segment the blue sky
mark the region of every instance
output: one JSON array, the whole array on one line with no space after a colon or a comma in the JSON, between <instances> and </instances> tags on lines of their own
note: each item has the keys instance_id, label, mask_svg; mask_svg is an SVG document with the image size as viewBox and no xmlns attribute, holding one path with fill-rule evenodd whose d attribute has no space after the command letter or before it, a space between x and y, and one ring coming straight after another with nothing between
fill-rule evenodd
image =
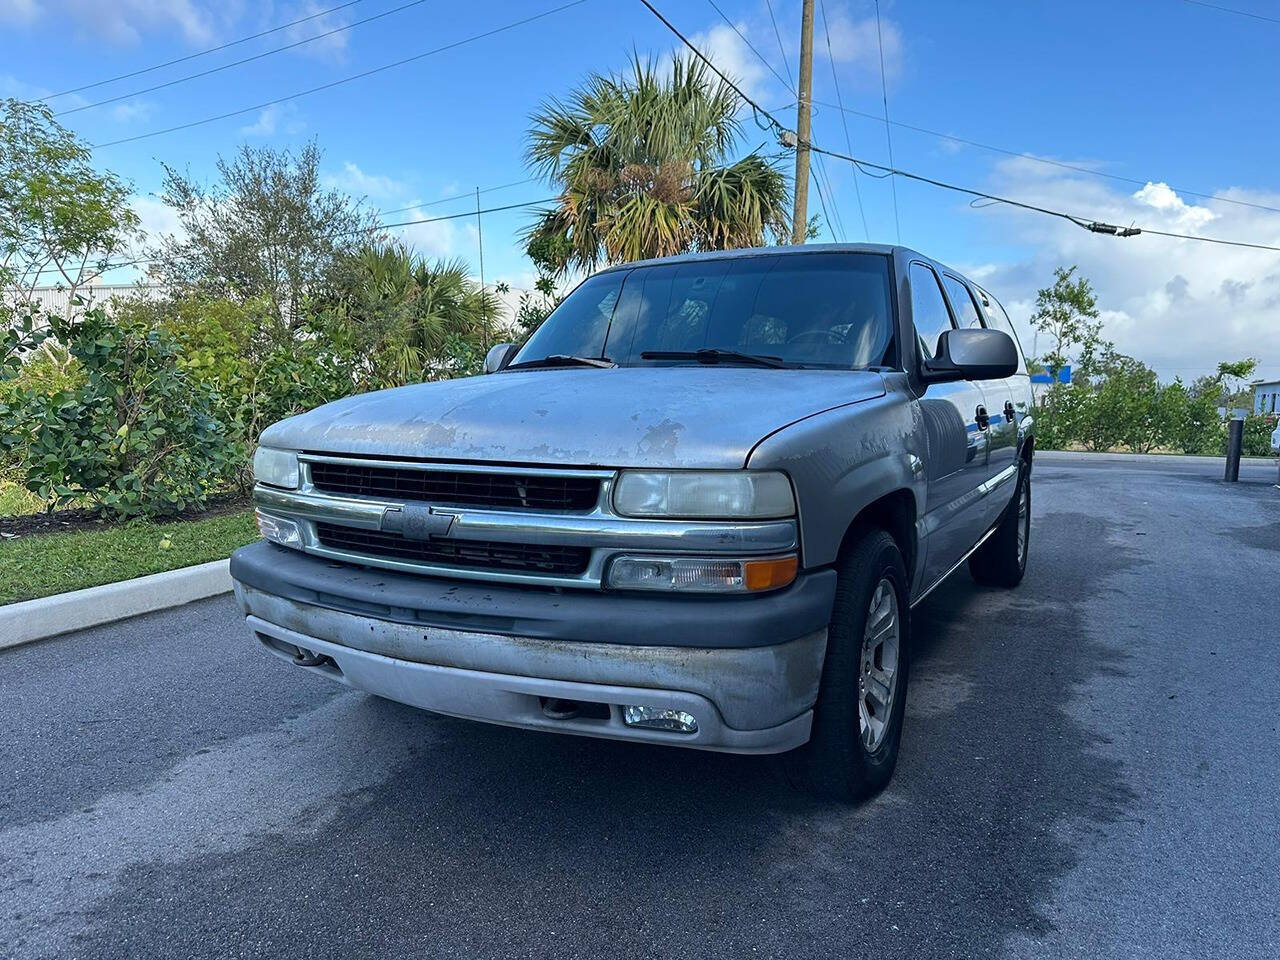
<instances>
[{"instance_id":1,"label":"blue sky","mask_svg":"<svg viewBox=\"0 0 1280 960\"><path fill-rule=\"evenodd\" d=\"M1040 158L1021 158L898 126L892 128L894 160L902 169L1090 217L1181 232L1280 244L1280 214L1250 204L1280 208L1276 125L1264 122L1280 77L1280 24L1183 0L1119 0L1050 4L1002 1L881 0L889 115L898 122ZM189 129L96 150L97 161L131 180L147 227L166 230L172 221L149 194L160 186L162 161L207 176L216 157L242 142L294 147L314 137L322 147L327 179L382 209L420 206L393 219L460 212L475 200L446 198L523 179L522 140L529 113L591 72L620 69L632 50L666 57L675 42L637 0L590 0L546 18L316 94ZM1109 336L1168 376L1194 377L1220 360L1251 354L1263 360L1262 373L1280 377L1280 254L1149 237L1097 237L1069 224L1001 206L974 209L965 197L898 180L900 240L983 278L1021 324L1057 263L1077 263L1097 286ZM0 0L0 96L37 97L179 57L335 6L340 0L258 4L196 0ZM59 118L94 144L111 141L246 107L378 67L551 9L564 0L493 0L468 4L426 0L405 10L243 66ZM816 36L814 142L846 150L832 73L833 62L846 109L879 116L883 108L874 6L869 0L822 0L832 38L829 58L820 8ZM768 108L785 108L794 98L717 14L716 5L780 74L788 73L763 0L661 0L659 7ZM189 62L50 101L64 110L166 81L391 10L408 0L360 0L341 11ZM849 164L826 160L832 211L823 239L863 239L863 215L872 240L897 240L890 181L859 176L860 210ZM517 239L527 213L488 214L483 223L487 277L527 286L531 276ZM477 261L474 225L456 220L403 231L421 251ZM854 153L880 163L888 161L884 122L846 113ZM791 71L798 61L799 0L772 0ZM485 207L550 196L545 184L526 183L483 194ZM1280 18L1274 6L1261 0L1229 0L1234 10ZM773 145L748 122L744 146Z\"/></svg>"}]
</instances>

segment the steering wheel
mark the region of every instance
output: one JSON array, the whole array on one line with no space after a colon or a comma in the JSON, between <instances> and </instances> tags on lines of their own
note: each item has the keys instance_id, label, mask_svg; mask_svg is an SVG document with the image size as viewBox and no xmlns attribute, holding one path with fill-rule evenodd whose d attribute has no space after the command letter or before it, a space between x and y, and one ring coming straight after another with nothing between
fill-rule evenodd
<instances>
[{"instance_id":1,"label":"steering wheel","mask_svg":"<svg viewBox=\"0 0 1280 960\"><path fill-rule=\"evenodd\" d=\"M829 329L815 329L801 332L789 338L786 342L789 344L797 344L809 342L820 343L837 343L842 342L834 337L833 332Z\"/></svg>"}]
</instances>

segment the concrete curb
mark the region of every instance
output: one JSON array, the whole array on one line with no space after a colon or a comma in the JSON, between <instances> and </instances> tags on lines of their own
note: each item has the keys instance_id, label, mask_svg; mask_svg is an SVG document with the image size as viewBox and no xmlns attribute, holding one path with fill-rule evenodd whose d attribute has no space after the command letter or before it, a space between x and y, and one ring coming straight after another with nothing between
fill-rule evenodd
<instances>
[{"instance_id":1,"label":"concrete curb","mask_svg":"<svg viewBox=\"0 0 1280 960\"><path fill-rule=\"evenodd\" d=\"M1158 454L1100 453L1084 451L1037 450L1034 455L1036 460L1056 461L1060 462L1083 461L1129 463L1193 464L1200 465L1215 464L1220 468L1225 464L1225 456L1202 456ZM1253 466L1275 465L1275 458L1249 457L1241 457L1241 464Z\"/></svg>"},{"instance_id":2,"label":"concrete curb","mask_svg":"<svg viewBox=\"0 0 1280 960\"><path fill-rule=\"evenodd\" d=\"M170 608L231 591L228 559L212 562L18 603L0 606L0 649L6 648L159 610Z\"/></svg>"}]
</instances>

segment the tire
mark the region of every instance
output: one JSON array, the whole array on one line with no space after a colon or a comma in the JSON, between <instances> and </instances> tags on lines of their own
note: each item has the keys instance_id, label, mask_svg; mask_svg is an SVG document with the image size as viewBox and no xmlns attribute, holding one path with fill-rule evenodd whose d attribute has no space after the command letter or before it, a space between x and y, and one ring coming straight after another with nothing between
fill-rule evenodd
<instances>
[{"instance_id":1,"label":"tire","mask_svg":"<svg viewBox=\"0 0 1280 960\"><path fill-rule=\"evenodd\" d=\"M1016 587L1023 579L1029 552L1031 492L1030 483L1030 471L1025 464L1019 472L1015 496L1006 509L994 532L969 560L970 571L975 581L983 585L1009 588Z\"/></svg>"},{"instance_id":2,"label":"tire","mask_svg":"<svg viewBox=\"0 0 1280 960\"><path fill-rule=\"evenodd\" d=\"M797 789L831 799L856 803L870 798L888 783L896 764L902 732L908 678L910 635L908 579L903 558L892 536L877 528L864 534L845 554L839 564L837 586L824 663L809 743L784 756L788 777ZM874 688L865 695L861 681L868 665L863 656L868 623L879 627L880 642L870 650L875 679L889 676L889 706L879 711L869 735L859 708L866 707L869 717L882 688ZM884 625L886 591L896 619L896 652L889 672L889 636Z\"/></svg>"}]
</instances>

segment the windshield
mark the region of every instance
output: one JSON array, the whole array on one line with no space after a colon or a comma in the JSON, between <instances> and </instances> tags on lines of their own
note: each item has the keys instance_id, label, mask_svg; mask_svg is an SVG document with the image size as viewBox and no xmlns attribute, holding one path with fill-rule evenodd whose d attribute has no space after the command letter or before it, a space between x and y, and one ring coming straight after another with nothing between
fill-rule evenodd
<instances>
[{"instance_id":1,"label":"windshield","mask_svg":"<svg viewBox=\"0 0 1280 960\"><path fill-rule=\"evenodd\" d=\"M663 365L708 362L737 363L728 353L777 357L788 365L842 369L892 364L892 305L888 258L878 254L846 253L791 253L656 265L599 274L577 287L530 338L513 360L513 365L559 355L610 359L621 365ZM690 353L690 357L644 359L646 353ZM709 356L706 351L725 351L720 356Z\"/></svg>"}]
</instances>

